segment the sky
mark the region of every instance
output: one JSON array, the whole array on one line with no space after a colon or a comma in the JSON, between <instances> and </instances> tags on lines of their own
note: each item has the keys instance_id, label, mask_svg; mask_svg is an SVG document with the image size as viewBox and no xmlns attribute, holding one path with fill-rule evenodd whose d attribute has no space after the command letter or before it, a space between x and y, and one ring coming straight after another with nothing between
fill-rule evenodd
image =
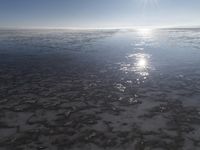
<instances>
[{"instance_id":1,"label":"sky","mask_svg":"<svg viewBox=\"0 0 200 150\"><path fill-rule=\"evenodd\" d=\"M200 26L200 0L0 0L0 27L15 28L13 27L22 28L110 28L129 27L152 26Z\"/></svg>"}]
</instances>

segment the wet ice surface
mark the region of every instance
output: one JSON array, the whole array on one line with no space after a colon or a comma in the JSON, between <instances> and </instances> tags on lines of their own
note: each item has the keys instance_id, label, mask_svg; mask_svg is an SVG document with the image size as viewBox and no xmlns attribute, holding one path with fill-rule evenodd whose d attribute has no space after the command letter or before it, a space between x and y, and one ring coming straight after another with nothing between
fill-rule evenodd
<instances>
[{"instance_id":1,"label":"wet ice surface","mask_svg":"<svg viewBox=\"0 0 200 150\"><path fill-rule=\"evenodd\" d=\"M56 149L61 150L70 149L75 150L79 149L84 150L118 149L145 150L195 150L200 149L200 51L200 29L169 29L168 30L140 31L130 30L124 31L116 30L94 31L40 30L36 31L24 30L0 31L0 129L0 149Z\"/></svg>"}]
</instances>

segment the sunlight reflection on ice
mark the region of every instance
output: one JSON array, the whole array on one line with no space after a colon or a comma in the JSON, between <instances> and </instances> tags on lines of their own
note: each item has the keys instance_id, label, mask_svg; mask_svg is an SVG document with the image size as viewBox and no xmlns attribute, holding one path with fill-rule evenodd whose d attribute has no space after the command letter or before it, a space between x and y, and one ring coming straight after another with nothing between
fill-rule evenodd
<instances>
[{"instance_id":1,"label":"sunlight reflection on ice","mask_svg":"<svg viewBox=\"0 0 200 150\"><path fill-rule=\"evenodd\" d=\"M140 58L140 60L138 60L137 65L138 67L144 69L142 68L146 68L147 64L147 62L145 58Z\"/></svg>"},{"instance_id":2,"label":"sunlight reflection on ice","mask_svg":"<svg viewBox=\"0 0 200 150\"><path fill-rule=\"evenodd\" d=\"M149 64L150 55L143 53L138 53L134 54L131 54L126 57L129 59L129 63L122 63L121 66L120 70L124 71L126 73L131 72L135 72L135 73L140 75L144 77L147 77L149 74L150 65Z\"/></svg>"}]
</instances>

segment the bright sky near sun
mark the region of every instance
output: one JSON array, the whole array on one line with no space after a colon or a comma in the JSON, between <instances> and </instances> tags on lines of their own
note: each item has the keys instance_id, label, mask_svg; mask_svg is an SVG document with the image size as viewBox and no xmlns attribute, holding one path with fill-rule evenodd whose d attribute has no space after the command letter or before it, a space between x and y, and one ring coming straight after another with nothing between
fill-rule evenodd
<instances>
[{"instance_id":1,"label":"bright sky near sun","mask_svg":"<svg viewBox=\"0 0 200 150\"><path fill-rule=\"evenodd\" d=\"M194 25L196 26L200 25L200 0L0 0L0 27L20 27L24 28L35 27L60 27L95 28L108 28L121 27L144 26L190 26Z\"/></svg>"}]
</instances>

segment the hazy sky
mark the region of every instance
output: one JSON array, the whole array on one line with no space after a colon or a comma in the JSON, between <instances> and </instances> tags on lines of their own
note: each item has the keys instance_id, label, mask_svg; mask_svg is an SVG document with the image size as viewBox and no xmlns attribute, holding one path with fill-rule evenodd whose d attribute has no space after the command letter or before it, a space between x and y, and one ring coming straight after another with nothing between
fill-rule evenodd
<instances>
[{"instance_id":1,"label":"hazy sky","mask_svg":"<svg viewBox=\"0 0 200 150\"><path fill-rule=\"evenodd\" d=\"M181 26L200 25L200 0L0 0L0 27L20 27L24 28L33 27L84 27L88 28L115 27L142 26Z\"/></svg>"}]
</instances>

